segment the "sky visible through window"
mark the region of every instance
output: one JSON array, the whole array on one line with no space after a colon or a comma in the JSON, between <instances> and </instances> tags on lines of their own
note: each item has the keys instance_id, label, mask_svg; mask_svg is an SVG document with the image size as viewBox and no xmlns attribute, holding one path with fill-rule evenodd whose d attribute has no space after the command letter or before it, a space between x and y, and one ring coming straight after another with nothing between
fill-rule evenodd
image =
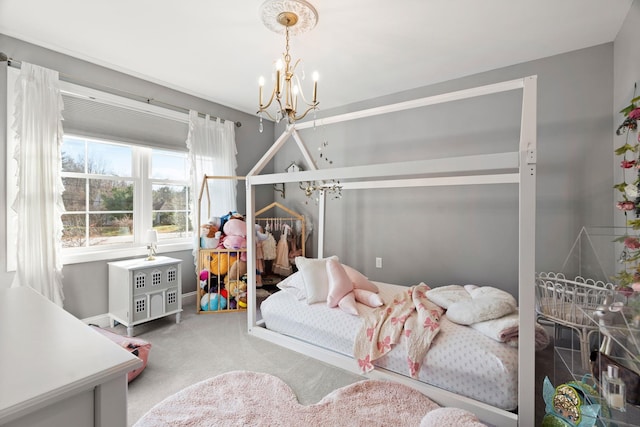
<instances>
[{"instance_id":1,"label":"sky visible through window","mask_svg":"<svg viewBox=\"0 0 640 427\"><path fill-rule=\"evenodd\" d=\"M109 143L104 143L75 137L65 136L62 148L62 154L72 160L77 166L85 164L85 157L88 153L89 168L99 168L86 172L125 177L132 177L131 162L124 159L131 159L131 148L127 146ZM152 154L152 164L151 179L178 180L183 181L188 179L188 167L185 153L153 149ZM85 170L68 170L64 172L85 172Z\"/></svg>"}]
</instances>

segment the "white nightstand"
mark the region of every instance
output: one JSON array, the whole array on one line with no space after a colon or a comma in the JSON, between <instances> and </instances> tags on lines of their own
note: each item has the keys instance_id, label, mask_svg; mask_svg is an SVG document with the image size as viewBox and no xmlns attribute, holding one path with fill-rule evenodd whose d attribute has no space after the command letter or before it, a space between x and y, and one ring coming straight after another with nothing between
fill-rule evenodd
<instances>
[{"instance_id":1,"label":"white nightstand","mask_svg":"<svg viewBox=\"0 0 640 427\"><path fill-rule=\"evenodd\" d=\"M127 260L108 263L109 273L109 315L112 328L116 321L126 326L128 336L133 336L133 326L176 313L176 323L180 323L182 307L181 260L163 256L159 256L152 260L148 260L144 258Z\"/></svg>"}]
</instances>

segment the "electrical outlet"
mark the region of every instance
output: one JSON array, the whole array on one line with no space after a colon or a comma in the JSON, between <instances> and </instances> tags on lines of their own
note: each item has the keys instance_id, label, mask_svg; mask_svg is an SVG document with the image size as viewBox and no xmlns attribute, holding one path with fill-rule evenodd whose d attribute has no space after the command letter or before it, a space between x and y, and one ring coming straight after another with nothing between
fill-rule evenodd
<instances>
[{"instance_id":1,"label":"electrical outlet","mask_svg":"<svg viewBox=\"0 0 640 427\"><path fill-rule=\"evenodd\" d=\"M382 268L382 258L380 257L376 257L375 262L376 268Z\"/></svg>"}]
</instances>

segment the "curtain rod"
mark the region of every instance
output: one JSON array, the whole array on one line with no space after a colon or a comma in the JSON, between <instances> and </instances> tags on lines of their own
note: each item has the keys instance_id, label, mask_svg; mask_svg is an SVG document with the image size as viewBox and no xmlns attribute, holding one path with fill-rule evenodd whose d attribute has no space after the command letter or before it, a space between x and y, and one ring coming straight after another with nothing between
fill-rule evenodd
<instances>
[{"instance_id":1,"label":"curtain rod","mask_svg":"<svg viewBox=\"0 0 640 427\"><path fill-rule=\"evenodd\" d=\"M159 106L188 114L190 109L143 96L111 87L97 84L63 73L59 73L62 80L72 83L84 85L96 89L103 90L114 95L124 95L125 97L149 104ZM7 62L7 65L17 68L21 68L22 62L18 60L8 57L4 52L0 52L0 62ZM242 125L240 121L234 122L236 127L241 127ZM203 113L198 112L199 116L203 118L207 116ZM211 119L217 119L218 117L209 115ZM219 118L221 119L226 121L226 119Z\"/></svg>"}]
</instances>

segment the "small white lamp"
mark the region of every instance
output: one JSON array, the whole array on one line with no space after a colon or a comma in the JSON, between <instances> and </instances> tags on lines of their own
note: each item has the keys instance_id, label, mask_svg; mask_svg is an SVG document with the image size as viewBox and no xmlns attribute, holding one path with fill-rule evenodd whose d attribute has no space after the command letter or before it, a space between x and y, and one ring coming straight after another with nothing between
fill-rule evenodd
<instances>
[{"instance_id":1,"label":"small white lamp","mask_svg":"<svg viewBox=\"0 0 640 427\"><path fill-rule=\"evenodd\" d=\"M158 237L157 231L153 229L149 229L151 230L147 230L146 237L147 246L148 252L148 256L146 259L147 261L156 260L155 255L157 251L157 247Z\"/></svg>"}]
</instances>

